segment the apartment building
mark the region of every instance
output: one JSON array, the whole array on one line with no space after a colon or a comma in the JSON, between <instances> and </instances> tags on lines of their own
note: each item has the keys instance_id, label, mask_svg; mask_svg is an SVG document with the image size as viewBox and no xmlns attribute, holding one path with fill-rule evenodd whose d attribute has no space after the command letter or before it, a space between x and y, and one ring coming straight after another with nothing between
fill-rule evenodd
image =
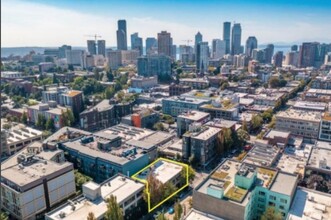
<instances>
[{"instance_id":1,"label":"apartment building","mask_svg":"<svg viewBox=\"0 0 331 220\"><path fill-rule=\"evenodd\" d=\"M189 130L189 125L191 125L193 123L199 123L203 124L210 120L210 114L208 113L197 111L189 111L178 116L177 119L177 136L180 137L187 131Z\"/></svg>"},{"instance_id":2,"label":"apartment building","mask_svg":"<svg viewBox=\"0 0 331 220\"><path fill-rule=\"evenodd\" d=\"M42 140L42 131L37 130L27 126L23 124L18 124L7 130L2 128L1 129L1 140L2 146L1 144L2 153L1 157L4 156L9 156L19 151L29 144L35 141L39 141Z\"/></svg>"},{"instance_id":3,"label":"apartment building","mask_svg":"<svg viewBox=\"0 0 331 220\"><path fill-rule=\"evenodd\" d=\"M203 105L204 104L208 104L212 101L208 100L196 99L180 97L172 97L168 98L162 99L162 112L165 114L172 115L170 116L176 117L181 114L192 110L199 110L199 107Z\"/></svg>"},{"instance_id":4,"label":"apartment building","mask_svg":"<svg viewBox=\"0 0 331 220\"><path fill-rule=\"evenodd\" d=\"M6 211L10 213L10 219L40 219L43 215L43 214L69 197L75 194L75 185L74 168L72 164L59 159L61 156L58 151L50 152L44 152L41 143L35 142L19 153L5 161L1 165L1 207Z\"/></svg>"},{"instance_id":5,"label":"apartment building","mask_svg":"<svg viewBox=\"0 0 331 220\"><path fill-rule=\"evenodd\" d=\"M199 109L204 112L210 113L211 119L217 118L220 118L230 120L234 120L238 118L239 110L239 103L233 102L229 100L223 100L221 101L214 101L210 104L205 104L201 106L200 107Z\"/></svg>"},{"instance_id":6,"label":"apartment building","mask_svg":"<svg viewBox=\"0 0 331 220\"><path fill-rule=\"evenodd\" d=\"M208 79L202 78L183 78L179 80L180 85L184 85L189 86L193 89L204 89L209 87L209 83Z\"/></svg>"},{"instance_id":7,"label":"apartment building","mask_svg":"<svg viewBox=\"0 0 331 220\"><path fill-rule=\"evenodd\" d=\"M310 138L317 139L319 136L320 125L322 117L322 113L318 112L310 112L299 110L291 109L287 109L289 110L279 112L275 117L276 117L276 125L275 129L277 130L284 131L288 131L292 133L290 134L301 136L306 138Z\"/></svg>"},{"instance_id":8,"label":"apartment building","mask_svg":"<svg viewBox=\"0 0 331 220\"><path fill-rule=\"evenodd\" d=\"M256 166L249 165L229 160L227 160L221 164L200 184L193 190L193 209L204 212L217 217L227 219L241 219L248 220L260 218L268 207L274 207L282 216L285 219L289 211L295 192L297 184L297 176L272 169Z\"/></svg>"},{"instance_id":9,"label":"apartment building","mask_svg":"<svg viewBox=\"0 0 331 220\"><path fill-rule=\"evenodd\" d=\"M184 159L189 159L192 155L202 166L206 166L217 156L217 150L218 136L221 132L221 128L213 127L207 127L209 126L201 127L200 122L195 124L191 124L188 132L183 135L183 145L182 150Z\"/></svg>"}]
</instances>

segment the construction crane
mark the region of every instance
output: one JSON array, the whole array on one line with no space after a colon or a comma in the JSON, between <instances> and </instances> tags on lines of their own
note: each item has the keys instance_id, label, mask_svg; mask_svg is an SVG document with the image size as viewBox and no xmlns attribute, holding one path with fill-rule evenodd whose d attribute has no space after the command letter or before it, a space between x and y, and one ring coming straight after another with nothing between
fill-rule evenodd
<instances>
[{"instance_id":1,"label":"construction crane","mask_svg":"<svg viewBox=\"0 0 331 220\"><path fill-rule=\"evenodd\" d=\"M191 41L192 43L192 40L188 40L190 39L186 40L181 40L184 41L188 44L187 45L188 47Z\"/></svg>"},{"instance_id":2,"label":"construction crane","mask_svg":"<svg viewBox=\"0 0 331 220\"><path fill-rule=\"evenodd\" d=\"M101 38L102 36L95 34L93 35L85 35L85 37L94 37L95 41L97 41L97 38Z\"/></svg>"}]
</instances>

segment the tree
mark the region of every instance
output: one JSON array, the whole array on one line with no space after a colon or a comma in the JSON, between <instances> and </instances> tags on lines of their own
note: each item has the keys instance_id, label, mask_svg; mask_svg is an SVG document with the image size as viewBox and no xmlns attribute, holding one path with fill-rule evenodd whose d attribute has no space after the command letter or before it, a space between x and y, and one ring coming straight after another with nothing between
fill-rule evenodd
<instances>
[{"instance_id":1,"label":"tree","mask_svg":"<svg viewBox=\"0 0 331 220\"><path fill-rule=\"evenodd\" d=\"M46 121L46 119L44 115L40 114L38 114L36 124L36 126L42 129L45 129Z\"/></svg>"},{"instance_id":2,"label":"tree","mask_svg":"<svg viewBox=\"0 0 331 220\"><path fill-rule=\"evenodd\" d=\"M244 118L243 122L242 123L242 130L247 131L248 133L248 128L246 119Z\"/></svg>"},{"instance_id":3,"label":"tree","mask_svg":"<svg viewBox=\"0 0 331 220\"><path fill-rule=\"evenodd\" d=\"M96 218L93 212L89 212L87 218L87 220L96 220Z\"/></svg>"},{"instance_id":4,"label":"tree","mask_svg":"<svg viewBox=\"0 0 331 220\"><path fill-rule=\"evenodd\" d=\"M263 115L261 115L263 119L264 120L268 122L270 122L271 118L272 120L273 114L273 110L270 108L268 109L261 114Z\"/></svg>"},{"instance_id":5,"label":"tree","mask_svg":"<svg viewBox=\"0 0 331 220\"><path fill-rule=\"evenodd\" d=\"M153 172L150 172L147 178L148 186L149 186L147 190L147 188L145 188L144 192L143 197L146 202L148 202L148 196L147 194L149 193L151 195L150 198L151 207L154 206L161 201L162 201L164 194L164 187L162 183L153 175ZM149 190L149 192L147 191L148 190Z\"/></svg>"},{"instance_id":6,"label":"tree","mask_svg":"<svg viewBox=\"0 0 331 220\"><path fill-rule=\"evenodd\" d=\"M193 179L195 178L195 170L191 167L193 166L188 166L188 178L190 182L194 180Z\"/></svg>"},{"instance_id":7,"label":"tree","mask_svg":"<svg viewBox=\"0 0 331 220\"><path fill-rule=\"evenodd\" d=\"M83 184L87 182L92 180L92 178L88 176L84 175L77 170L75 170L74 173L75 177L76 189L77 191L81 191L82 187Z\"/></svg>"},{"instance_id":8,"label":"tree","mask_svg":"<svg viewBox=\"0 0 331 220\"><path fill-rule=\"evenodd\" d=\"M23 124L27 124L28 119L27 115L28 114L24 111L21 117L21 121Z\"/></svg>"},{"instance_id":9,"label":"tree","mask_svg":"<svg viewBox=\"0 0 331 220\"><path fill-rule=\"evenodd\" d=\"M261 217L261 220L281 220L283 219L280 213L281 212L276 212L275 208L273 207L268 207Z\"/></svg>"},{"instance_id":10,"label":"tree","mask_svg":"<svg viewBox=\"0 0 331 220\"><path fill-rule=\"evenodd\" d=\"M156 219L157 220L169 220L164 216L166 215L162 212L163 213L159 213Z\"/></svg>"},{"instance_id":11,"label":"tree","mask_svg":"<svg viewBox=\"0 0 331 220\"><path fill-rule=\"evenodd\" d=\"M0 211L0 220L8 220L8 215L4 212Z\"/></svg>"},{"instance_id":12,"label":"tree","mask_svg":"<svg viewBox=\"0 0 331 220\"><path fill-rule=\"evenodd\" d=\"M114 97L115 93L116 93L114 88L113 87L109 87L108 88L107 87L105 91L104 95L105 93L105 98L108 99L110 99Z\"/></svg>"},{"instance_id":13,"label":"tree","mask_svg":"<svg viewBox=\"0 0 331 220\"><path fill-rule=\"evenodd\" d=\"M50 131L53 131L55 129L54 120L53 118L48 118L48 120L46 122L45 128Z\"/></svg>"},{"instance_id":14,"label":"tree","mask_svg":"<svg viewBox=\"0 0 331 220\"><path fill-rule=\"evenodd\" d=\"M279 87L279 79L276 77L271 77L269 81L269 84L271 88L275 88Z\"/></svg>"},{"instance_id":15,"label":"tree","mask_svg":"<svg viewBox=\"0 0 331 220\"><path fill-rule=\"evenodd\" d=\"M67 110L66 111L62 111L62 115L63 121L64 126L72 126L74 124L75 120L75 118L72 111L71 110L67 108Z\"/></svg>"},{"instance_id":16,"label":"tree","mask_svg":"<svg viewBox=\"0 0 331 220\"><path fill-rule=\"evenodd\" d=\"M110 220L123 220L124 218L123 214L123 210L122 210L117 202L116 196L112 195L107 200L107 210L105 215L105 219Z\"/></svg>"},{"instance_id":17,"label":"tree","mask_svg":"<svg viewBox=\"0 0 331 220\"><path fill-rule=\"evenodd\" d=\"M262 117L259 115L256 114L252 116L252 129L255 130L260 129L262 125L263 121Z\"/></svg>"},{"instance_id":18,"label":"tree","mask_svg":"<svg viewBox=\"0 0 331 220\"><path fill-rule=\"evenodd\" d=\"M181 203L177 201L174 206L175 216L174 215L174 220L180 220L181 217L183 212L183 208L181 204L179 204Z\"/></svg>"},{"instance_id":19,"label":"tree","mask_svg":"<svg viewBox=\"0 0 331 220\"><path fill-rule=\"evenodd\" d=\"M233 145L232 133L231 129L227 128L225 128L224 130L223 128L224 142L224 148L226 151L231 149Z\"/></svg>"},{"instance_id":20,"label":"tree","mask_svg":"<svg viewBox=\"0 0 331 220\"><path fill-rule=\"evenodd\" d=\"M228 88L229 87L229 83L227 82L226 82L222 84L221 89L222 90L224 90Z\"/></svg>"},{"instance_id":21,"label":"tree","mask_svg":"<svg viewBox=\"0 0 331 220\"><path fill-rule=\"evenodd\" d=\"M250 137L247 131L243 130L244 129L239 129L237 132L237 134L238 140L241 146L245 144L247 140L251 139L250 138Z\"/></svg>"},{"instance_id":22,"label":"tree","mask_svg":"<svg viewBox=\"0 0 331 220\"><path fill-rule=\"evenodd\" d=\"M164 131L165 129L165 128L162 122L158 122L154 124L153 128L158 131Z\"/></svg>"}]
</instances>

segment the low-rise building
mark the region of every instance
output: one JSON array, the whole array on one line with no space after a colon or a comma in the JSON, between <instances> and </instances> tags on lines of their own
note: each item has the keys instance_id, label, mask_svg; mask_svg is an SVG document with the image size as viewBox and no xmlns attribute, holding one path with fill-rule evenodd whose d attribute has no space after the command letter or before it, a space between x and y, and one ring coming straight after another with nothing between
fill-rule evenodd
<instances>
[{"instance_id":1,"label":"low-rise building","mask_svg":"<svg viewBox=\"0 0 331 220\"><path fill-rule=\"evenodd\" d=\"M127 147L122 144L122 138L114 133L109 133L102 131L89 136L86 136L77 140L73 140L58 144L60 149L64 151L69 161L75 164L78 169L85 174L92 177L97 182L102 182L118 173L121 173L125 175L130 175L138 171L148 164L149 160L148 155L143 153L143 151L135 148L136 147ZM132 134L137 131L131 130Z\"/></svg>"},{"instance_id":2,"label":"low-rise building","mask_svg":"<svg viewBox=\"0 0 331 220\"><path fill-rule=\"evenodd\" d=\"M329 176L331 175L331 168L330 170L331 164L331 146L329 142L320 141L316 141L315 145L312 149L308 162L305 169L306 172L305 175L310 175L312 171L315 173L325 174Z\"/></svg>"},{"instance_id":3,"label":"low-rise building","mask_svg":"<svg viewBox=\"0 0 331 220\"><path fill-rule=\"evenodd\" d=\"M42 131L37 130L27 126L23 124L17 124L12 127L8 130L1 128L1 149L2 149L1 153L2 153L1 157L4 157L12 155L17 152L19 151L29 144L35 141L39 141L42 140Z\"/></svg>"},{"instance_id":4,"label":"low-rise building","mask_svg":"<svg viewBox=\"0 0 331 220\"><path fill-rule=\"evenodd\" d=\"M182 78L179 80L181 85L184 85L189 86L193 89L204 89L209 87L209 81L207 79L203 78Z\"/></svg>"},{"instance_id":5,"label":"low-rise building","mask_svg":"<svg viewBox=\"0 0 331 220\"><path fill-rule=\"evenodd\" d=\"M209 113L211 117L211 119L218 118L226 119L228 120L232 120L237 119L239 112L239 103L233 102L229 100L225 100L221 101L214 101L210 104L205 104L199 107L201 108L198 108L202 111Z\"/></svg>"},{"instance_id":6,"label":"low-rise building","mask_svg":"<svg viewBox=\"0 0 331 220\"><path fill-rule=\"evenodd\" d=\"M114 105L110 104L108 100L104 100L94 106L85 110L85 111L81 112L79 116L80 118L80 127L85 130L91 131L95 131L107 128L116 124L115 109Z\"/></svg>"},{"instance_id":7,"label":"low-rise building","mask_svg":"<svg viewBox=\"0 0 331 220\"><path fill-rule=\"evenodd\" d=\"M291 109L287 109L289 110L279 112L275 117L276 117L276 130L284 131L288 131L292 133L290 134L301 136L308 138L310 138L317 139L319 135L320 124L322 115L322 113L318 112L310 112L299 110Z\"/></svg>"},{"instance_id":8,"label":"low-rise building","mask_svg":"<svg viewBox=\"0 0 331 220\"><path fill-rule=\"evenodd\" d=\"M44 116L47 121L50 118L54 120L54 125L57 130L63 126L63 113L68 110L67 109L67 108L57 105L55 101L49 101L47 104L43 103L27 107L27 113L29 121L29 122L36 123L38 120L38 115L40 115Z\"/></svg>"},{"instance_id":9,"label":"low-rise building","mask_svg":"<svg viewBox=\"0 0 331 220\"><path fill-rule=\"evenodd\" d=\"M327 110L328 106L328 104L324 102L312 102L302 101L298 101L293 105L293 109L307 111L312 111L323 112Z\"/></svg>"},{"instance_id":10,"label":"low-rise building","mask_svg":"<svg viewBox=\"0 0 331 220\"><path fill-rule=\"evenodd\" d=\"M137 76L132 78L131 79L131 87L133 88L137 88L145 90L147 90L154 87L158 85L158 81L157 76L145 77L141 76Z\"/></svg>"},{"instance_id":11,"label":"low-rise building","mask_svg":"<svg viewBox=\"0 0 331 220\"><path fill-rule=\"evenodd\" d=\"M268 143L272 145L276 145L279 147L283 148L287 146L290 136L291 133L289 132L279 131L272 129L271 129L264 135L263 139L268 141Z\"/></svg>"},{"instance_id":12,"label":"low-rise building","mask_svg":"<svg viewBox=\"0 0 331 220\"><path fill-rule=\"evenodd\" d=\"M181 85L172 83L169 87L169 96L180 96L180 95L188 92L192 89L191 88L190 86Z\"/></svg>"},{"instance_id":13,"label":"low-rise building","mask_svg":"<svg viewBox=\"0 0 331 220\"><path fill-rule=\"evenodd\" d=\"M275 164L280 153L280 149L273 145L269 144L267 140L256 140L254 144L254 147L248 153L245 157L243 161L248 164L251 164L255 166L263 166L270 167L274 165Z\"/></svg>"},{"instance_id":14,"label":"low-rise building","mask_svg":"<svg viewBox=\"0 0 331 220\"><path fill-rule=\"evenodd\" d=\"M41 143L33 143L19 153L5 161L1 165L1 207L5 210L10 213L11 219L37 219L42 217L44 213L75 194L75 185L74 168L72 164L61 160L57 162L51 157L60 158L61 156L57 151L53 152L44 152Z\"/></svg>"},{"instance_id":15,"label":"low-rise building","mask_svg":"<svg viewBox=\"0 0 331 220\"><path fill-rule=\"evenodd\" d=\"M313 190L308 189L306 188L298 187L295 193L295 196L287 217L287 220L291 220L312 219L331 219L331 212L330 210L331 198L330 194L323 193Z\"/></svg>"},{"instance_id":16,"label":"low-rise building","mask_svg":"<svg viewBox=\"0 0 331 220\"><path fill-rule=\"evenodd\" d=\"M194 99L190 98L176 97L169 97L171 98L166 98L162 100L162 113L170 115L176 117L181 114L192 110L199 110L200 106L204 105L202 104L207 104L211 102L210 100Z\"/></svg>"},{"instance_id":17,"label":"low-rise building","mask_svg":"<svg viewBox=\"0 0 331 220\"><path fill-rule=\"evenodd\" d=\"M86 219L90 212L94 213L95 219L103 219L108 209L107 204L107 200L111 195L115 196L118 204L123 211L124 216L129 219L134 216L138 218L137 213L135 213L135 209L140 206L143 201L143 196L144 184L135 181L123 175L117 175L109 179L100 184L91 181L84 184L82 188L83 194L73 199L61 206L44 215L46 220L60 220L64 219L69 220L75 220Z\"/></svg>"},{"instance_id":18,"label":"low-rise building","mask_svg":"<svg viewBox=\"0 0 331 220\"><path fill-rule=\"evenodd\" d=\"M141 109L140 111L126 116L121 119L122 123L127 124L131 126L142 128L147 128L152 129L154 124L158 122L160 118L158 113L150 109L144 108L146 109Z\"/></svg>"}]
</instances>

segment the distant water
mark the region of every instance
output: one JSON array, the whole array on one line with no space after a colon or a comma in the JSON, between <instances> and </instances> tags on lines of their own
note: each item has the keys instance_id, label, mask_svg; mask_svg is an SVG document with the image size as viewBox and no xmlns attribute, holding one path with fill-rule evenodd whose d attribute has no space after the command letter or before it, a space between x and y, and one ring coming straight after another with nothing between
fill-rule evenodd
<instances>
[{"instance_id":1,"label":"distant water","mask_svg":"<svg viewBox=\"0 0 331 220\"><path fill-rule=\"evenodd\" d=\"M38 55L38 53L43 54L45 49L53 48L54 49L56 47L4 47L6 48L1 48L1 57L7 57L11 55L18 56L23 56L29 54L30 51L35 51ZM274 52L281 51L285 54L290 51L290 47L292 46L279 46L275 45ZM84 47L73 47L73 49L87 49ZM259 49L262 49L266 47L265 45L261 45L260 47L259 45ZM179 53L179 49L177 46L177 53ZM116 49L115 47L111 47L111 49Z\"/></svg>"}]
</instances>

